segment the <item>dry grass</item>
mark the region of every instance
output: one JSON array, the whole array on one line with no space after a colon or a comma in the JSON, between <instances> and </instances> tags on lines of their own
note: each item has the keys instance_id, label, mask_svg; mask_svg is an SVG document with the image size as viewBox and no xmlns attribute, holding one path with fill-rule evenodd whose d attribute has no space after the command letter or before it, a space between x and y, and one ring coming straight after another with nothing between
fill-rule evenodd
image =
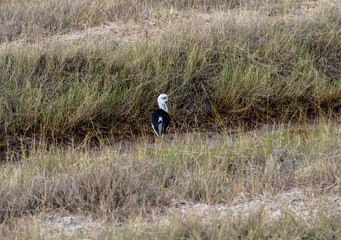
<instances>
[{"instance_id":1,"label":"dry grass","mask_svg":"<svg viewBox=\"0 0 341 240\"><path fill-rule=\"evenodd\" d=\"M202 0L187 1L165 0L161 1L151 0L107 0L101 1L79 0L75 1L67 0L60 1L54 0L49 1L39 0L11 0L0 2L0 42L11 41L20 38L25 38L32 41L40 38L58 33L66 33L75 30L84 29L106 23L119 20L126 21L130 19L141 19L156 15L162 16L162 11L172 10L199 9L203 11L211 9L230 8L241 4L239 1Z\"/></svg>"},{"instance_id":2,"label":"dry grass","mask_svg":"<svg viewBox=\"0 0 341 240\"><path fill-rule=\"evenodd\" d=\"M148 38L139 43L123 45L106 41L59 44L50 43L42 46L1 49L0 68L2 73L0 83L2 96L0 100L1 126L8 135L2 137L3 144L12 143L19 136L64 140L74 135L101 139L108 134L143 134L150 131L150 114L155 108L154 102L159 93L166 92L179 104L171 107L171 115L177 128L218 128L233 123L253 125L258 122L300 119L318 115L336 116L340 105L340 67L339 54L341 50L339 40L340 9L337 5L329 4L315 6L311 11L302 11L298 15L279 7L270 17L261 10L230 15L222 20L198 26L192 21L174 26L175 31L163 35L161 39L152 41Z\"/></svg>"},{"instance_id":3,"label":"dry grass","mask_svg":"<svg viewBox=\"0 0 341 240\"><path fill-rule=\"evenodd\" d=\"M82 227L73 223L63 228L59 228L54 225L50 225L51 221L48 216L29 217L22 221L17 221L6 227L1 229L2 236L8 239L38 239L42 238L55 239L82 239L86 238L95 239L101 238L110 239L339 239L341 235L340 222L340 218L335 216L329 216L325 212L313 221L305 222L295 218L289 213L270 224L265 219L261 211L247 217L243 216L236 218L226 215L223 219L210 222L205 222L195 215L190 215L183 218L174 217L170 219L168 223L162 223L152 220L146 221L139 218L119 224L114 221L102 220L94 220L86 222L82 222ZM83 221L88 221L86 217L74 217L75 222L79 219Z\"/></svg>"},{"instance_id":4,"label":"dry grass","mask_svg":"<svg viewBox=\"0 0 341 240\"><path fill-rule=\"evenodd\" d=\"M93 212L101 215L116 214L123 216L133 215L155 207L168 207L173 199L207 203L230 203L238 200L239 196L250 199L260 196L270 196L294 187L310 189L316 194L326 192L339 192L340 174L339 132L330 125L323 125L310 133L305 141L298 136L293 138L286 129L272 134L250 134L237 136L235 140L226 135L222 135L213 143L209 143L205 136L199 137L192 135L185 137L178 137L160 144L148 144L145 139L122 152L119 147L104 148L99 152L83 150L51 148L47 151L41 148L34 150L18 164L6 163L1 172L0 204L2 220L15 216L49 210L59 210L82 213Z\"/></svg>"},{"instance_id":5,"label":"dry grass","mask_svg":"<svg viewBox=\"0 0 341 240\"><path fill-rule=\"evenodd\" d=\"M168 234L174 238L179 234L183 236L194 234L207 234L213 238L218 234L225 234L225 230L233 230L234 234L251 238L257 236L291 236L293 228L298 236L303 236L311 231L319 236L321 230L332 236L340 234L340 228L331 227L339 224L339 206L333 207L327 201L315 210L323 209L324 215L314 213L306 219L297 213L293 219L293 212L285 213L274 219L272 224L268 225L269 218L261 212L250 218L241 212L241 219L236 219L231 216L225 218L220 215L210 218L213 222L202 222L191 218L182 220L180 226L169 218L166 225L155 222L155 225L139 225L137 232L133 218L140 216L144 218L152 213L164 213L169 208L187 202L232 205L247 201L261 199L276 199L277 195L293 188L303 189L305 195L303 204L308 207L320 196L326 197L340 193L340 129L331 123L321 125L307 133L307 138L303 140L299 135L293 136L290 130L282 127L271 132L262 132L258 131L235 135L217 135L213 140L204 134L191 134L167 139L162 143L151 143L146 139L141 139L129 148L122 149L119 144L104 147L99 151L53 148L46 150L42 147L31 151L30 155L16 164L8 163L3 165L0 177L0 204L3 234L13 237L28 234L39 234L39 228L46 220L36 226L29 220L33 217L53 213L89 215L99 219L116 219L108 222L108 228L90 229L92 234L122 234L122 239L141 234L141 239L153 234L156 239ZM30 223L28 228L21 228L16 217L24 217ZM302 201L303 197L299 197L296 201ZM284 228L274 228L282 224ZM118 228L122 223L126 227ZM197 227L188 229L193 224ZM284 198L284 204L288 204Z\"/></svg>"},{"instance_id":6,"label":"dry grass","mask_svg":"<svg viewBox=\"0 0 341 240\"><path fill-rule=\"evenodd\" d=\"M87 232L77 231L75 238L91 237L96 238L144 239L169 237L175 239L223 239L228 233L233 238L308 238L327 239L340 237L340 214L330 205L319 208L320 213L313 218L301 218L289 211L270 223L262 211L247 216L215 218L210 222L204 221L196 214L182 218L177 214L161 224L160 219L170 208L185 203L201 206L229 206L259 199L272 199L293 189L301 189L307 199L304 203L340 195L340 132L337 124L323 121L313 128L288 129L282 125L270 131L257 131L229 135L223 130L233 125L242 130L262 122L289 122L297 119L303 127L308 118L321 116L325 119L337 118L341 103L340 93L341 15L340 1L320 2L285 1L244 3L208 0L204 1L77 1L7 0L0 3L0 93L0 147L6 161L1 165L0 180L0 233L7 238L65 238L69 237L44 225L49 215L58 214L85 216L106 227ZM150 113L156 106L152 104L160 92L166 92L178 104L169 106L173 124L167 137L158 144L150 140ZM105 34L89 39L84 32L97 31L102 24L113 27L122 26L121 34L133 24L144 24L153 19L157 23L149 27L142 40L136 41L138 34L113 40ZM182 134L187 130L222 130L221 136L202 133ZM139 136L136 142L117 141L117 135ZM80 40L74 41L73 34L81 34ZM156 213L159 219L150 219L151 213ZM156 29L168 26L170 30ZM95 143L97 148L88 143Z\"/></svg>"}]
</instances>

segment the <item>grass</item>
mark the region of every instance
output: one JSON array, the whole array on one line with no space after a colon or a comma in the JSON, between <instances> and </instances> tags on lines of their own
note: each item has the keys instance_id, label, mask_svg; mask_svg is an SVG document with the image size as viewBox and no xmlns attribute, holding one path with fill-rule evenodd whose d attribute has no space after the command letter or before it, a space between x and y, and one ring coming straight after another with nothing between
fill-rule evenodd
<instances>
[{"instance_id":1,"label":"grass","mask_svg":"<svg viewBox=\"0 0 341 240\"><path fill-rule=\"evenodd\" d=\"M90 42L77 45L71 43L58 45L49 44L39 47L8 48L1 51L0 69L2 73L0 80L2 96L0 101L1 125L11 136L26 136L51 139L66 139L73 135L101 138L108 134L143 134L150 132L149 115L157 107L153 104L159 94L165 92L179 104L171 107L171 115L177 128L185 128L225 127L235 122L254 125L259 122L286 121L296 119L305 119L312 116L336 117L340 104L340 74L339 55L341 50L339 40L340 7L335 6L318 8L311 13L289 18L282 15L273 17L258 16L256 21L251 21L246 24L238 23L238 18L232 16L226 19L223 24L215 24L204 27L196 26L180 26L176 32L166 34L161 40L145 41L131 45L123 45L106 41ZM210 109L205 110L202 106L209 102Z\"/></svg>"},{"instance_id":2,"label":"grass","mask_svg":"<svg viewBox=\"0 0 341 240\"><path fill-rule=\"evenodd\" d=\"M50 239L68 239L71 237L74 239L83 239L86 237L94 238L117 239L215 239L314 239L336 239L340 238L341 231L340 226L340 218L336 217L322 215L314 222L304 222L296 220L289 213L280 219L270 224L265 220L261 213L246 217L242 217L238 219L227 216L223 220L204 223L198 218L194 216L190 216L181 219L177 218L173 218L168 224L162 224L153 221L148 223L137 220L131 221L124 224L119 228L110 222L102 222L102 231L78 229L70 234L66 229L48 229L46 222L40 222L33 218L28 219L25 225L20 225L20 223L14 223L3 232L3 236L9 239L34 239L47 237Z\"/></svg>"},{"instance_id":3,"label":"grass","mask_svg":"<svg viewBox=\"0 0 341 240\"><path fill-rule=\"evenodd\" d=\"M222 203L232 203L242 192L245 198L252 199L262 196L271 196L295 187L313 190L316 194L326 192L339 192L340 178L339 132L330 125L323 125L318 129L292 135L290 131L285 129L269 134L249 134L231 138L226 135L220 136L212 143L204 136L193 135L178 137L166 144L149 143L146 139L131 148L123 149L119 147L109 148L96 152L89 150L78 151L74 148L67 149L53 148L45 151L41 146L38 150L33 150L16 165L9 162L4 165L0 177L1 181L0 204L2 220L21 215L38 213L42 211L62 210L74 213L85 213L89 212L103 216L117 214L123 217L140 213L154 207L167 207L175 199L213 204Z\"/></svg>"},{"instance_id":4,"label":"grass","mask_svg":"<svg viewBox=\"0 0 341 240\"><path fill-rule=\"evenodd\" d=\"M208 10L214 8L221 8L222 6L230 8L240 4L239 1L196 0L190 1L165 0L161 1L151 0L130 0L126 1L122 0L107 0L101 1L79 0L75 1L67 0L60 1L54 0L49 1L39 0L7 0L0 3L0 42L10 41L21 38L25 38L30 41L55 34L60 33L67 33L73 30L79 30L119 20L126 21L130 19L139 19L149 17L155 15L162 15L162 12L172 9L182 10L187 9L193 9Z\"/></svg>"},{"instance_id":5,"label":"grass","mask_svg":"<svg viewBox=\"0 0 341 240\"><path fill-rule=\"evenodd\" d=\"M320 217L319 220L311 224L305 224L294 220L290 214L271 224L266 222L261 214L256 214L253 216L247 217L243 217L239 219L232 219L227 215L225 220L208 223L204 223L194 216L183 219L175 219L167 226L162 226L156 224L149 227L145 226L134 228L129 228L125 231L114 231L106 236L120 239L129 239L133 238L146 239L162 239L166 238L171 239L323 239L338 238L340 235L340 226L339 228L340 219L331 217Z\"/></svg>"},{"instance_id":6,"label":"grass","mask_svg":"<svg viewBox=\"0 0 341 240\"><path fill-rule=\"evenodd\" d=\"M231 206L239 202L273 199L291 189L299 189L311 200L340 194L340 152L339 111L341 104L340 26L341 12L339 1L324 3L293 0L258 3L210 0L200 1L77 1L7 0L0 3L0 157L5 160L0 167L0 235L7 239L70 238L66 232L50 230L51 215L56 214L90 216L100 222L97 229L75 229L76 238L160 239L220 239L224 238L257 239L272 238L325 239L340 238L340 211L327 203L309 218L303 218L289 210L278 218L270 221L265 212L260 211L256 214L207 218L195 214L183 217L175 214L163 224L160 220L176 202ZM109 24L140 24L141 19L156 22L155 27L171 26L170 30L161 30L158 36L146 36L140 41L125 42L108 38L80 41L57 41L55 36L79 30L91 31L91 27ZM161 93L167 93L177 104L169 106L172 123L169 135L161 142L151 141L150 114L156 107L156 97ZM279 123L270 132L258 130L244 132L261 123ZM312 127L304 123L309 118L324 119ZM300 127L287 126L283 123L299 121ZM237 134L230 134L231 125L238 129ZM206 133L206 129L222 133ZM135 140L125 140L129 135Z\"/></svg>"},{"instance_id":7,"label":"grass","mask_svg":"<svg viewBox=\"0 0 341 240\"><path fill-rule=\"evenodd\" d=\"M172 206L173 201L199 202L210 204L230 204L240 201L269 198L293 188L304 189L305 193L313 199L321 195L337 194L340 190L340 143L339 130L331 123L322 123L317 129L296 131L281 126L271 132L256 131L250 134L226 135L217 135L212 138L201 134L180 135L161 143L149 143L148 139L143 139L131 146L110 145L98 151L72 148L64 149L57 147L46 150L42 147L34 149L17 164L5 163L0 174L0 204L2 225L1 230L8 238L29 235L38 236L47 220L29 223L28 227L23 228L16 224L18 217L29 219L55 213L90 215L102 222L112 217L116 220L104 230L93 230L92 234L103 234L108 237L119 234L121 238L147 238L151 235L156 239L169 235L172 239L185 238L197 239L207 235L208 239L224 238L227 232L231 232L232 236L254 239L268 236L273 238L302 237L314 236L313 238L322 239L326 236L340 236L338 210L330 208L324 201L321 212L307 222L296 215L293 219L290 211L271 224L267 224L268 218L260 212L254 216L241 215L240 219L229 216L225 218L213 218L212 222L203 223L194 215L188 218L171 220L170 225L149 224L136 228L141 220L133 220L157 209L166 209ZM117 224L124 224L125 228L116 228Z\"/></svg>"}]
</instances>

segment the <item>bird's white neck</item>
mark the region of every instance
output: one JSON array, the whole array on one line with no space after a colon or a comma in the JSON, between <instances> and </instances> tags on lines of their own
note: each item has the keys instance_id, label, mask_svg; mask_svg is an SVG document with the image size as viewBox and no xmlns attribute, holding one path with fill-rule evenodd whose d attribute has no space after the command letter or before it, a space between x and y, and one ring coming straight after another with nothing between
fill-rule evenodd
<instances>
[{"instance_id":1,"label":"bird's white neck","mask_svg":"<svg viewBox=\"0 0 341 240\"><path fill-rule=\"evenodd\" d=\"M166 103L161 101L158 101L159 107L161 109L168 113L168 109Z\"/></svg>"}]
</instances>

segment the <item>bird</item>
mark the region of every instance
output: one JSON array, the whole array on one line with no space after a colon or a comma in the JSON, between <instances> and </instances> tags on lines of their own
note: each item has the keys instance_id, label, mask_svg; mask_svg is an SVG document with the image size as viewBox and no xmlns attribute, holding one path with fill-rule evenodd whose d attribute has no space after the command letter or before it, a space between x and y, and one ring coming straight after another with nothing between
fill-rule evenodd
<instances>
[{"instance_id":1,"label":"bird","mask_svg":"<svg viewBox=\"0 0 341 240\"><path fill-rule=\"evenodd\" d=\"M158 105L159 105L159 109L152 114L152 127L156 135L159 137L163 134L165 134L167 129L168 129L170 121L170 117L168 113L168 109L166 104L168 101L173 102L167 98L169 97L165 94L161 94L157 99Z\"/></svg>"}]
</instances>

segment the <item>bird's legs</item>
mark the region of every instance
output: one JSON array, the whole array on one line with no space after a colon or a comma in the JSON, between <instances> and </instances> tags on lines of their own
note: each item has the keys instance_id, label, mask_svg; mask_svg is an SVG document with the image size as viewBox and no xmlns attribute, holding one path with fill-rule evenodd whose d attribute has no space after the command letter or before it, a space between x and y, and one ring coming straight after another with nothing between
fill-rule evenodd
<instances>
[{"instance_id":1,"label":"bird's legs","mask_svg":"<svg viewBox=\"0 0 341 240\"><path fill-rule=\"evenodd\" d=\"M157 142L161 144L162 144L163 140L163 135L159 136L157 136Z\"/></svg>"}]
</instances>

